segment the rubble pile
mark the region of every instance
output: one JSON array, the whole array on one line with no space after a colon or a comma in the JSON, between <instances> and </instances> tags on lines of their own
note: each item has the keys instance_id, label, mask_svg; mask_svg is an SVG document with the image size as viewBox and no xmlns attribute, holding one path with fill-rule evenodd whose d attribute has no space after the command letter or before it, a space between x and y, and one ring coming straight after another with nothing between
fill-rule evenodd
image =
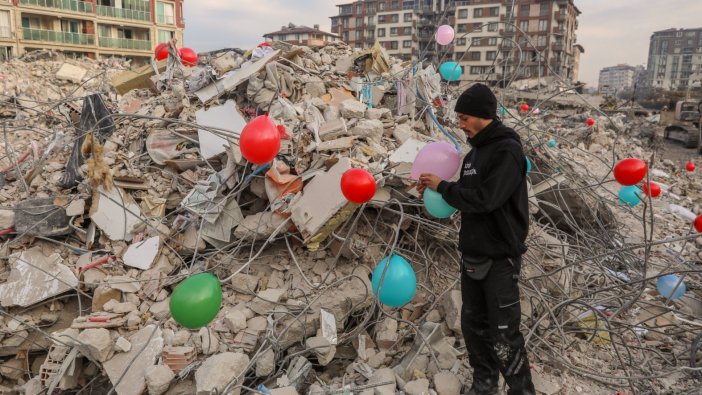
<instances>
[{"instance_id":1,"label":"rubble pile","mask_svg":"<svg viewBox=\"0 0 702 395\"><path fill-rule=\"evenodd\" d=\"M362 52L338 43L315 49L276 43L249 51L225 50L201 55L197 68L182 67L174 57L136 70L116 61L64 60L45 53L0 67L4 132L0 202L2 257L0 267L0 391L33 394L89 388L99 393L140 394L264 393L459 394L471 376L461 332L456 218L437 220L427 214L409 175L415 156L429 141L447 141L465 154L470 149L451 109L463 87L443 83L433 67L387 57L379 46ZM518 92L498 90L504 121L520 133L533 168L529 174L531 224L521 283L523 322L537 390L545 394L697 388L702 314L700 268L702 240L690 225L690 213L701 213L702 181L672 161L659 161L644 129L657 130L653 120L622 114L608 116L585 102L567 108L548 99L529 103L541 112L518 113ZM175 287L187 278L206 271L219 278L223 296L217 316L206 326L187 329L173 319L169 305ZM383 306L372 292L371 274L380 261L395 253L411 262L419 285L412 301L399 309ZM665 188L664 196L631 208L619 205L611 167L625 156L649 160L649 177ZM282 138L277 157L259 166L246 160L238 141L249 120L264 113L276 124ZM345 170L364 167L377 179L377 193L368 204L348 202L338 186ZM657 277L677 273L687 284L684 297L664 298L656 289ZM594 128L584 124L589 116L597 119Z\"/></svg>"}]
</instances>

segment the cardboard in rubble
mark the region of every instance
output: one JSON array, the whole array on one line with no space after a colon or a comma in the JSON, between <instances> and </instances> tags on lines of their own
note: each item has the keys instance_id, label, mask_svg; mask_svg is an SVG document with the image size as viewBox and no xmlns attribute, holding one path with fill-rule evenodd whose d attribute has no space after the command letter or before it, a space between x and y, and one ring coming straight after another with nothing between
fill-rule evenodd
<instances>
[{"instance_id":1,"label":"cardboard in rubble","mask_svg":"<svg viewBox=\"0 0 702 395\"><path fill-rule=\"evenodd\" d=\"M159 73L165 71L168 63L167 58L156 63L155 67L151 64L143 66L134 70L128 70L113 77L111 81L113 86L120 95L124 95L128 92L134 89L150 89L154 87L150 78L156 74L155 68Z\"/></svg>"}]
</instances>

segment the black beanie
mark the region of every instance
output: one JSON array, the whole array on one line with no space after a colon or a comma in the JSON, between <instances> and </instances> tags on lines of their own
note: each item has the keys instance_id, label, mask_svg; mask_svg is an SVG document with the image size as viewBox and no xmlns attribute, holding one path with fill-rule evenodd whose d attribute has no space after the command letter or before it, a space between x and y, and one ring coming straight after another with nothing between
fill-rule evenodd
<instances>
[{"instance_id":1,"label":"black beanie","mask_svg":"<svg viewBox=\"0 0 702 395\"><path fill-rule=\"evenodd\" d=\"M479 118L488 119L497 119L497 100L490 88L483 84L476 83L464 91L459 97L455 106L455 111L462 114L471 115Z\"/></svg>"}]
</instances>

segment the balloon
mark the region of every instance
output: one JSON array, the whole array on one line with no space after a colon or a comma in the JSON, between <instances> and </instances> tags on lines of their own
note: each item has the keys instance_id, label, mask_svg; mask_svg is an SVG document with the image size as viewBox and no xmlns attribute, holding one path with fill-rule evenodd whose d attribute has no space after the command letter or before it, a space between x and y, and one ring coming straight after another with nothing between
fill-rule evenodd
<instances>
[{"instance_id":1,"label":"balloon","mask_svg":"<svg viewBox=\"0 0 702 395\"><path fill-rule=\"evenodd\" d=\"M376 182L372 175L366 170L358 168L354 168L346 171L342 176L340 185L342 192L346 199L354 203L361 204L370 201L375 194L376 190Z\"/></svg>"},{"instance_id":2,"label":"balloon","mask_svg":"<svg viewBox=\"0 0 702 395\"><path fill-rule=\"evenodd\" d=\"M269 119L267 115L261 115L250 121L243 129L240 136L240 149L244 157L249 161L256 164L263 164L271 161L277 154L280 148L280 133L275 124Z\"/></svg>"},{"instance_id":3,"label":"balloon","mask_svg":"<svg viewBox=\"0 0 702 395\"><path fill-rule=\"evenodd\" d=\"M457 81L461 76L463 71L461 66L454 62L445 62L440 66L439 71L441 75L445 80L450 81Z\"/></svg>"},{"instance_id":4,"label":"balloon","mask_svg":"<svg viewBox=\"0 0 702 395\"><path fill-rule=\"evenodd\" d=\"M453 28L449 25L440 25L435 34L435 38L437 42L441 45L447 45L451 43L455 37L455 33Z\"/></svg>"},{"instance_id":5,"label":"balloon","mask_svg":"<svg viewBox=\"0 0 702 395\"><path fill-rule=\"evenodd\" d=\"M538 115L539 115L541 111L539 110L541 109L538 108L534 109L533 114Z\"/></svg>"},{"instance_id":6,"label":"balloon","mask_svg":"<svg viewBox=\"0 0 702 395\"><path fill-rule=\"evenodd\" d=\"M427 210L433 217L438 218L448 218L452 215L457 211L454 207L450 206L443 198L441 194L433 190L426 188L423 194L424 205Z\"/></svg>"},{"instance_id":7,"label":"balloon","mask_svg":"<svg viewBox=\"0 0 702 395\"><path fill-rule=\"evenodd\" d=\"M429 173L434 174L444 180L450 180L457 172L461 162L460 154L453 145L446 142L434 142L428 144L422 148L416 157L411 170L410 178L417 180L422 173Z\"/></svg>"},{"instance_id":8,"label":"balloon","mask_svg":"<svg viewBox=\"0 0 702 395\"><path fill-rule=\"evenodd\" d=\"M159 61L167 58L169 54L168 49L168 43L161 43L156 46L154 53L155 53L156 60Z\"/></svg>"},{"instance_id":9,"label":"balloon","mask_svg":"<svg viewBox=\"0 0 702 395\"><path fill-rule=\"evenodd\" d=\"M693 172L695 170L696 166L694 162L690 161L686 163L686 170L689 172Z\"/></svg>"},{"instance_id":10,"label":"balloon","mask_svg":"<svg viewBox=\"0 0 702 395\"><path fill-rule=\"evenodd\" d=\"M614 168L614 177L621 185L630 186L639 183L645 176L647 172L647 164L642 160L634 158L627 158L618 162Z\"/></svg>"},{"instance_id":11,"label":"balloon","mask_svg":"<svg viewBox=\"0 0 702 395\"><path fill-rule=\"evenodd\" d=\"M191 67L195 67L198 63L198 55L193 49L189 48L182 48L177 52L182 61L185 66Z\"/></svg>"},{"instance_id":12,"label":"balloon","mask_svg":"<svg viewBox=\"0 0 702 395\"><path fill-rule=\"evenodd\" d=\"M661 188L658 184L654 182L650 182L651 197L656 198L654 197L658 197L661 193ZM648 184L650 183L644 183L643 189L643 193L648 196L648 191L649 189Z\"/></svg>"},{"instance_id":13,"label":"balloon","mask_svg":"<svg viewBox=\"0 0 702 395\"><path fill-rule=\"evenodd\" d=\"M673 299L673 300L678 299L684 294L686 290L686 286L684 282L682 282L680 277L676 275L666 275L658 278L657 282L656 287L658 291L663 297Z\"/></svg>"},{"instance_id":14,"label":"balloon","mask_svg":"<svg viewBox=\"0 0 702 395\"><path fill-rule=\"evenodd\" d=\"M505 107L504 106L500 106L499 110L498 111L500 115L503 115L507 113L507 111Z\"/></svg>"},{"instance_id":15,"label":"balloon","mask_svg":"<svg viewBox=\"0 0 702 395\"><path fill-rule=\"evenodd\" d=\"M595 120L593 118L589 118L586 120L586 124L589 126L593 126L595 124Z\"/></svg>"},{"instance_id":16,"label":"balloon","mask_svg":"<svg viewBox=\"0 0 702 395\"><path fill-rule=\"evenodd\" d=\"M697 216L694 222L694 226L697 231L697 232L702 233L702 214L698 216Z\"/></svg>"},{"instance_id":17,"label":"balloon","mask_svg":"<svg viewBox=\"0 0 702 395\"><path fill-rule=\"evenodd\" d=\"M635 186L623 186L619 192L619 200L621 204L624 204L630 207L634 207L640 202L641 198L641 193L640 189Z\"/></svg>"},{"instance_id":18,"label":"balloon","mask_svg":"<svg viewBox=\"0 0 702 395\"><path fill-rule=\"evenodd\" d=\"M528 157L525 156L526 162L526 169L527 173L530 173L532 170L532 164Z\"/></svg>"},{"instance_id":19,"label":"balloon","mask_svg":"<svg viewBox=\"0 0 702 395\"><path fill-rule=\"evenodd\" d=\"M414 270L404 258L398 255L393 255L390 259L390 263L388 266L388 259L387 257L379 262L372 275L372 285L374 294L378 296L378 289L380 284L380 292L379 299L382 304L392 307L399 307L404 305L410 301L416 292L416 276ZM379 283L382 276L383 278L382 284ZM389 267L385 270L385 266ZM384 269L385 275L383 276Z\"/></svg>"},{"instance_id":20,"label":"balloon","mask_svg":"<svg viewBox=\"0 0 702 395\"><path fill-rule=\"evenodd\" d=\"M550 147L552 148L557 146L557 141L554 139L552 139L547 142L548 147Z\"/></svg>"},{"instance_id":21,"label":"balloon","mask_svg":"<svg viewBox=\"0 0 702 395\"><path fill-rule=\"evenodd\" d=\"M215 318L220 309L222 298L222 292L219 280L212 273L201 273L190 277L181 282L173 291L169 304L169 308L172 316L176 322L185 327L191 329L195 329L205 326Z\"/></svg>"}]
</instances>

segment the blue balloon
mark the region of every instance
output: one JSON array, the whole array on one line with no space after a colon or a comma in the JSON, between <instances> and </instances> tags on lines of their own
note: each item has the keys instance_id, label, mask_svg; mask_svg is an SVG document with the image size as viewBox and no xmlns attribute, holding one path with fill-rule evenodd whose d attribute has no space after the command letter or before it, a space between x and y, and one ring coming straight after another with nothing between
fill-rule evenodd
<instances>
[{"instance_id":1,"label":"blue balloon","mask_svg":"<svg viewBox=\"0 0 702 395\"><path fill-rule=\"evenodd\" d=\"M429 213L436 218L447 218L454 214L457 210L453 207L448 204L443 198L441 194L433 190L426 188L424 191L423 198L425 207Z\"/></svg>"},{"instance_id":2,"label":"blue balloon","mask_svg":"<svg viewBox=\"0 0 702 395\"><path fill-rule=\"evenodd\" d=\"M381 277L386 266L388 267L385 273L380 291L379 299L382 304L392 307L400 307L408 303L412 298L416 291L416 276L414 271L410 264L402 257L398 255L391 255L389 267L387 257L379 262L372 275L372 285L374 294L377 295Z\"/></svg>"},{"instance_id":3,"label":"blue balloon","mask_svg":"<svg viewBox=\"0 0 702 395\"><path fill-rule=\"evenodd\" d=\"M638 187L634 186L623 186L619 192L619 202L624 205L631 207L636 206L641 200L641 196L643 196L642 191Z\"/></svg>"},{"instance_id":4,"label":"blue balloon","mask_svg":"<svg viewBox=\"0 0 702 395\"><path fill-rule=\"evenodd\" d=\"M550 147L552 148L557 146L557 141L554 139L552 139L547 142L548 147Z\"/></svg>"},{"instance_id":5,"label":"blue balloon","mask_svg":"<svg viewBox=\"0 0 702 395\"><path fill-rule=\"evenodd\" d=\"M526 169L527 173L530 173L532 170L532 164L528 157L526 156L525 155L526 165Z\"/></svg>"},{"instance_id":6,"label":"blue balloon","mask_svg":"<svg viewBox=\"0 0 702 395\"><path fill-rule=\"evenodd\" d=\"M500 115L503 115L507 113L507 111L505 107L504 106L500 106L499 110L498 111Z\"/></svg>"},{"instance_id":7,"label":"blue balloon","mask_svg":"<svg viewBox=\"0 0 702 395\"><path fill-rule=\"evenodd\" d=\"M439 71L441 75L445 80L450 81L455 81L459 80L463 72L462 67L458 63L454 62L445 62L440 66Z\"/></svg>"},{"instance_id":8,"label":"blue balloon","mask_svg":"<svg viewBox=\"0 0 702 395\"><path fill-rule=\"evenodd\" d=\"M662 296L666 298L670 298L674 300L678 299L684 294L686 290L686 286L684 282L682 282L680 277L676 275L666 275L658 278L656 287L658 291ZM673 294L673 289L675 291Z\"/></svg>"}]
</instances>

